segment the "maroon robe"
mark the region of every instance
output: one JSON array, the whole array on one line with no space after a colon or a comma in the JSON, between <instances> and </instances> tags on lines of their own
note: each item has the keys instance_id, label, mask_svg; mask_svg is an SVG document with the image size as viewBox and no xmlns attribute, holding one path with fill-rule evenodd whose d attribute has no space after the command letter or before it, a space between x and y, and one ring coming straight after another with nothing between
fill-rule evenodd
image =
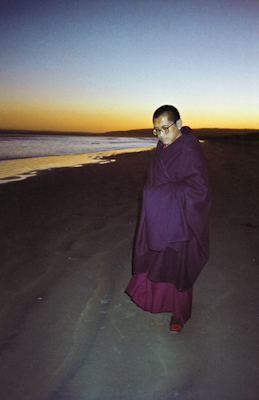
<instances>
[{"instance_id":1,"label":"maroon robe","mask_svg":"<svg viewBox=\"0 0 259 400\"><path fill-rule=\"evenodd\" d=\"M142 211L136 239L133 263L133 274L141 274L146 273L149 280L153 282L173 283L179 292L191 288L208 259L209 251L209 225L210 195L209 182L206 161L200 143L189 127L183 127L181 136L165 149L163 145L159 140L149 172L148 181L144 188L143 195Z\"/></svg>"}]
</instances>

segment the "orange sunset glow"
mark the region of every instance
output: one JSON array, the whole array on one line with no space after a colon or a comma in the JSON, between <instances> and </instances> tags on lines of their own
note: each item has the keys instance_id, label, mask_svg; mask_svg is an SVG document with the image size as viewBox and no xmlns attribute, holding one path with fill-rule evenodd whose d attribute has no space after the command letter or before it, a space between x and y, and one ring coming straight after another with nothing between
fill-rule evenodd
<instances>
[{"instance_id":1,"label":"orange sunset glow","mask_svg":"<svg viewBox=\"0 0 259 400\"><path fill-rule=\"evenodd\" d=\"M55 6L49 2L20 2L16 4L5 2L1 7L0 129L15 129L84 132L99 132L151 128L153 111L163 104L174 104L179 110L184 124L196 128L208 128L257 129L259 125L259 88L258 33L259 6L257 1L174 2L170 1L130 2L119 1L73 2L67 0L55 2Z\"/></svg>"}]
</instances>

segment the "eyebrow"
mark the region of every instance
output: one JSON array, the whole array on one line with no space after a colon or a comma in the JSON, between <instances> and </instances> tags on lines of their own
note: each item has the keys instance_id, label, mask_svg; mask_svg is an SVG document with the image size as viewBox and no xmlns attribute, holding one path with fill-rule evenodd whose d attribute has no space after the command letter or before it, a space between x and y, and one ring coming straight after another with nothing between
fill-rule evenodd
<instances>
[{"instance_id":1,"label":"eyebrow","mask_svg":"<svg viewBox=\"0 0 259 400\"><path fill-rule=\"evenodd\" d=\"M167 127L165 128L169 127L166 125L164 125L160 128L154 126L155 129L159 129Z\"/></svg>"}]
</instances>

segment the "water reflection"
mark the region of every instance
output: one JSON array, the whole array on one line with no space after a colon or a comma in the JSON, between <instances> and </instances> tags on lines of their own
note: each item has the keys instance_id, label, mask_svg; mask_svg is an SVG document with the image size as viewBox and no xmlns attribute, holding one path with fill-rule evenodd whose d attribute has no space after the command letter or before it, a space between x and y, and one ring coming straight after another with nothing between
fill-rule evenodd
<instances>
[{"instance_id":1,"label":"water reflection","mask_svg":"<svg viewBox=\"0 0 259 400\"><path fill-rule=\"evenodd\" d=\"M20 135L0 134L0 160L5 160L26 158L39 157L44 157L64 155L85 154L90 153L118 149L152 146L157 144L157 139L153 138L111 137L58 136L52 135L47 136L41 135Z\"/></svg>"},{"instance_id":2,"label":"water reflection","mask_svg":"<svg viewBox=\"0 0 259 400\"><path fill-rule=\"evenodd\" d=\"M45 170L54 168L69 167L80 167L85 164L94 163L104 164L116 161L115 159L105 159L109 157L119 154L152 150L156 146L151 146L147 147L124 149L112 150L83 154L67 155L57 156L39 157L19 159L7 160L0 161L0 184L22 180L36 175L38 170Z\"/></svg>"}]
</instances>

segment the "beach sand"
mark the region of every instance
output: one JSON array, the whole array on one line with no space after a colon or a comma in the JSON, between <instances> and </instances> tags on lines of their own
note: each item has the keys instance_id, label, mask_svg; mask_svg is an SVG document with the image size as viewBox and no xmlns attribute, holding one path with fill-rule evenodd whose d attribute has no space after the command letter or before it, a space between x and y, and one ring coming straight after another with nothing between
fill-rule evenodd
<instances>
[{"instance_id":1,"label":"beach sand","mask_svg":"<svg viewBox=\"0 0 259 400\"><path fill-rule=\"evenodd\" d=\"M166 400L178 398L182 400L257 400L259 396L258 376L259 368L258 262L259 258L258 235L259 224L258 147L239 143L203 142L203 147L208 160L213 196L211 219L211 257L194 286L193 315L181 334L169 333L170 314L148 314L136 306L124 292L131 275L131 264L133 245L140 209L142 192L153 151L116 155L116 162L101 165L91 164L76 168L63 168L39 172L36 176L17 182L0 185L1 210L0 295L1 302L0 323L1 357L0 362L0 400L120 400Z\"/></svg>"}]
</instances>

